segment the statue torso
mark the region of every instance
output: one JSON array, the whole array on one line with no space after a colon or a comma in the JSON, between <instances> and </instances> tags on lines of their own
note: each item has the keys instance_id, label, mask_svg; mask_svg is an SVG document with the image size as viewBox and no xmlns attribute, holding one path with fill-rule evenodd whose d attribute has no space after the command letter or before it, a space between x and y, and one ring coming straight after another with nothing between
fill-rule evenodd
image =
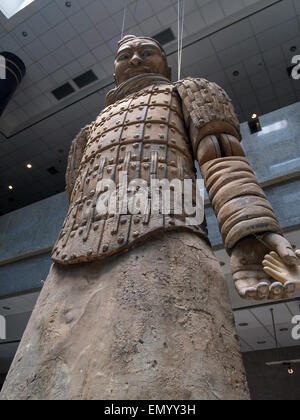
<instances>
[{"instance_id":1,"label":"statue torso","mask_svg":"<svg viewBox=\"0 0 300 420\"><path fill-rule=\"evenodd\" d=\"M85 149L72 195L69 212L53 252L53 260L65 264L90 261L102 258L127 248L162 230L179 228L192 230L203 237L207 236L205 226L186 226L186 214L176 215L151 214L150 210L144 215L125 214L121 215L102 215L97 212L97 201L101 193L96 189L100 180L110 179L118 186L120 179L120 173L126 172L129 181L143 178L149 186L152 178L174 180L192 179L195 188L195 169L190 142L185 130L180 100L173 85L166 83L155 83L105 108L94 123Z\"/></svg>"}]
</instances>

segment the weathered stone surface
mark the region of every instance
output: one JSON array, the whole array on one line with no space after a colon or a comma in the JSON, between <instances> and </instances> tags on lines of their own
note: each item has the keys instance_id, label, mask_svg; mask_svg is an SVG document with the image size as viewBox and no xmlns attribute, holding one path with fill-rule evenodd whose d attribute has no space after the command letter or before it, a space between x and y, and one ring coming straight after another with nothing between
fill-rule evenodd
<instances>
[{"instance_id":1,"label":"weathered stone surface","mask_svg":"<svg viewBox=\"0 0 300 420\"><path fill-rule=\"evenodd\" d=\"M191 399L248 399L249 397L228 295L220 267L208 244L191 232L165 232L136 248L103 261L72 266L53 266L39 298L2 391L1 399Z\"/></svg>"}]
</instances>

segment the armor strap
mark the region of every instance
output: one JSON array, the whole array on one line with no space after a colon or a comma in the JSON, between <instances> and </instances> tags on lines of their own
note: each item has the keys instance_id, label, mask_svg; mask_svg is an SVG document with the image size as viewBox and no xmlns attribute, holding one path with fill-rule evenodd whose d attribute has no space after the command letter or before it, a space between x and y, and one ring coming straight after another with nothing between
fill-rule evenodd
<instances>
[{"instance_id":1,"label":"armor strap","mask_svg":"<svg viewBox=\"0 0 300 420\"><path fill-rule=\"evenodd\" d=\"M71 201L71 197L75 184L76 179L78 174L79 167L83 156L84 150L88 141L88 137L91 129L91 124L82 129L72 142L68 158L68 163L66 173L66 188L69 198L69 202Z\"/></svg>"},{"instance_id":2,"label":"armor strap","mask_svg":"<svg viewBox=\"0 0 300 420\"><path fill-rule=\"evenodd\" d=\"M190 131L190 136L192 141L194 153L196 155L199 143L206 136L210 135L227 134L232 135L239 139L241 139L239 122L235 113L231 100L227 94L220 86L205 79L195 78L186 78L176 83L176 88L181 98L184 114L185 122Z\"/></svg>"},{"instance_id":3,"label":"armor strap","mask_svg":"<svg viewBox=\"0 0 300 420\"><path fill-rule=\"evenodd\" d=\"M228 250L232 249L238 241L252 234L257 234L265 232L272 232L282 234L278 221L273 210L257 180L246 158L242 157L226 157L212 160L204 164L201 169L205 184L217 218L220 230L225 246Z\"/></svg>"}]
</instances>

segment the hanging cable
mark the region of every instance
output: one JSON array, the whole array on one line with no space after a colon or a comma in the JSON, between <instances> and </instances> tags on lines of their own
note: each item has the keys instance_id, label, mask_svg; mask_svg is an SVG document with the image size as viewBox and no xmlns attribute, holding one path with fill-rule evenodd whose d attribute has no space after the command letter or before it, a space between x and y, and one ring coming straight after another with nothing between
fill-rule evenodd
<instances>
[{"instance_id":1,"label":"hanging cable","mask_svg":"<svg viewBox=\"0 0 300 420\"><path fill-rule=\"evenodd\" d=\"M182 0L182 9L180 6L180 0L178 0L178 80L180 80L181 76L182 55L183 47L183 35L184 27L185 7L185 0Z\"/></svg>"},{"instance_id":2,"label":"hanging cable","mask_svg":"<svg viewBox=\"0 0 300 420\"><path fill-rule=\"evenodd\" d=\"M127 1L128 0L124 0L124 6L123 21L122 27L121 40L123 39L124 35L125 25L126 17Z\"/></svg>"}]
</instances>

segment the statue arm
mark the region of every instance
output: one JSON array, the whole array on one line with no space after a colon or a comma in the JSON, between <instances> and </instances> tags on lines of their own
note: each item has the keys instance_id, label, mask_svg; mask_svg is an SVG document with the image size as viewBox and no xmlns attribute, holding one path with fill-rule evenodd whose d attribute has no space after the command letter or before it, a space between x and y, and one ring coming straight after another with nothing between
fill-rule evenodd
<instances>
[{"instance_id":1,"label":"statue arm","mask_svg":"<svg viewBox=\"0 0 300 420\"><path fill-rule=\"evenodd\" d=\"M200 141L196 154L209 196L214 209L225 246L231 257L231 268L237 291L242 298L259 300L266 298L273 299L288 298L294 294L295 286L291 281L284 284L274 281L263 269L262 262L265 256L270 250L275 251L283 258L286 264L292 265L297 263L297 258L290 244L283 236L277 219L273 210L255 176L241 146L238 138L224 133L216 136L210 135L205 137Z\"/></svg>"},{"instance_id":2,"label":"statue arm","mask_svg":"<svg viewBox=\"0 0 300 420\"><path fill-rule=\"evenodd\" d=\"M72 194L78 174L79 167L83 156L84 150L86 146L91 126L89 125L82 129L72 142L68 158L68 163L66 173L66 189L68 194L69 202L70 202Z\"/></svg>"}]
</instances>

